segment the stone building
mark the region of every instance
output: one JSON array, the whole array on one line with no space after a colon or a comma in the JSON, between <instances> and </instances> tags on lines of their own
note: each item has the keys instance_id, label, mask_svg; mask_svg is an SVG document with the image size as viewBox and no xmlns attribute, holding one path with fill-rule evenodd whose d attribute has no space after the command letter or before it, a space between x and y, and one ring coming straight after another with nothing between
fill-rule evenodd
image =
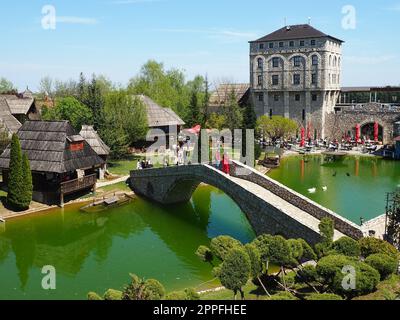
<instances>
[{"instance_id":1,"label":"stone building","mask_svg":"<svg viewBox=\"0 0 400 320\"><path fill-rule=\"evenodd\" d=\"M296 120L302 127L311 126L315 137L321 138L325 137L325 124L327 114L334 112L334 108L340 94L341 66L342 55L341 48L343 41L322 32L309 25L295 25L282 28L268 35L250 43L250 77L251 99L257 115L278 115Z\"/></svg>"}]
</instances>

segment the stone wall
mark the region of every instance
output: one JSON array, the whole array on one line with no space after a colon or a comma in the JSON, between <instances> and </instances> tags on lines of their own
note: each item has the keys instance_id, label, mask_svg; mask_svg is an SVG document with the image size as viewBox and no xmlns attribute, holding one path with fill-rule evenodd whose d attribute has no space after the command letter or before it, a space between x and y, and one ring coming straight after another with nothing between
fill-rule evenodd
<instances>
[{"instance_id":1,"label":"stone wall","mask_svg":"<svg viewBox=\"0 0 400 320\"><path fill-rule=\"evenodd\" d=\"M319 220L326 217L330 218L334 221L336 229L346 235L356 239L363 237L363 234L360 227L328 209L321 206L307 198L286 187L263 175L253 169L235 161L233 164L231 171L231 175L254 183L263 187L291 204L301 209Z\"/></svg>"},{"instance_id":2,"label":"stone wall","mask_svg":"<svg viewBox=\"0 0 400 320\"><path fill-rule=\"evenodd\" d=\"M379 125L383 127L383 143L386 144L392 143L395 135L395 122L400 120L400 110L395 109L391 109L380 104L371 103L373 104L366 104L355 108L349 107L344 108L343 110L337 113L331 113L326 116L326 134L329 139L341 139L344 134L350 132L354 135L356 125L358 124L362 126L366 124L378 122Z\"/></svg>"}]
</instances>

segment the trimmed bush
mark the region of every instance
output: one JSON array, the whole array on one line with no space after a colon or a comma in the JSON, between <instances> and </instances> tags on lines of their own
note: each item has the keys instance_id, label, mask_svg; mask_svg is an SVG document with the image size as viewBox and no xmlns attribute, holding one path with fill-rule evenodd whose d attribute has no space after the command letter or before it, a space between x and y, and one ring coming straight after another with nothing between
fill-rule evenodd
<instances>
[{"instance_id":1,"label":"trimmed bush","mask_svg":"<svg viewBox=\"0 0 400 320\"><path fill-rule=\"evenodd\" d=\"M299 300L295 296L288 292L280 292L276 294L275 294L265 300L276 301L288 301Z\"/></svg>"},{"instance_id":2,"label":"trimmed bush","mask_svg":"<svg viewBox=\"0 0 400 320\"><path fill-rule=\"evenodd\" d=\"M397 271L398 265L398 260L395 259L391 257L386 254L372 254L366 258L365 262L372 267L378 271L380 275L382 281L386 279L392 274L393 274Z\"/></svg>"},{"instance_id":3,"label":"trimmed bush","mask_svg":"<svg viewBox=\"0 0 400 320\"><path fill-rule=\"evenodd\" d=\"M101 296L94 292L89 292L87 296L87 299L93 301L97 301L104 300L101 297Z\"/></svg>"},{"instance_id":4,"label":"trimmed bush","mask_svg":"<svg viewBox=\"0 0 400 320\"><path fill-rule=\"evenodd\" d=\"M342 237L333 243L333 250L338 254L347 256L352 257L360 257L361 252L359 243L355 240L348 237Z\"/></svg>"},{"instance_id":5,"label":"trimmed bush","mask_svg":"<svg viewBox=\"0 0 400 320\"><path fill-rule=\"evenodd\" d=\"M28 157L26 153L23 153L22 158L22 166L23 188L22 192L23 198L23 206L28 209L32 201L33 190L32 175L30 167L30 163Z\"/></svg>"},{"instance_id":6,"label":"trimmed bush","mask_svg":"<svg viewBox=\"0 0 400 320\"><path fill-rule=\"evenodd\" d=\"M18 136L15 134L13 134L10 149L9 175L8 178L8 190L7 201L8 205L17 210L22 210L26 209L24 199L24 193L23 195L24 188L23 184L24 182L23 178L22 163L22 155L20 142Z\"/></svg>"},{"instance_id":7,"label":"trimmed bush","mask_svg":"<svg viewBox=\"0 0 400 320\"><path fill-rule=\"evenodd\" d=\"M319 301L336 300L343 300L343 298L342 297L338 295L325 293L321 294L314 293L312 294L311 294L305 298L306 300L315 301Z\"/></svg>"},{"instance_id":8,"label":"trimmed bush","mask_svg":"<svg viewBox=\"0 0 400 320\"><path fill-rule=\"evenodd\" d=\"M202 246L204 245L200 246L199 247L196 252L196 255L204 262L206 262L211 263L213 259L213 255L211 250L206 246Z\"/></svg>"},{"instance_id":9,"label":"trimmed bush","mask_svg":"<svg viewBox=\"0 0 400 320\"><path fill-rule=\"evenodd\" d=\"M370 237L366 238L363 238L359 240L360 247L361 251L361 255L365 258L373 254L386 254L392 257L393 258L398 259L399 257L399 251L393 246L387 242L383 240Z\"/></svg>"},{"instance_id":10,"label":"trimmed bush","mask_svg":"<svg viewBox=\"0 0 400 320\"><path fill-rule=\"evenodd\" d=\"M164 297L165 293L165 290L162 284L158 281L154 279L150 279L145 281L144 286L144 293L147 301L148 300L160 300Z\"/></svg>"},{"instance_id":11,"label":"trimmed bush","mask_svg":"<svg viewBox=\"0 0 400 320\"><path fill-rule=\"evenodd\" d=\"M235 298L238 291L241 293L242 298L244 298L244 294L241 288L246 285L249 279L251 271L251 264L250 259L248 255L244 249L234 249L231 250L222 264L219 279L222 285L226 288L233 291Z\"/></svg>"},{"instance_id":12,"label":"trimmed bush","mask_svg":"<svg viewBox=\"0 0 400 320\"><path fill-rule=\"evenodd\" d=\"M224 261L229 252L234 249L242 247L242 243L239 241L229 236L218 236L220 237L213 238L211 241L210 247L212 252L215 256L223 261Z\"/></svg>"},{"instance_id":13,"label":"trimmed bush","mask_svg":"<svg viewBox=\"0 0 400 320\"><path fill-rule=\"evenodd\" d=\"M121 300L122 300L122 295L123 295L122 291L120 291L112 289L108 289L104 294L104 300L114 301Z\"/></svg>"},{"instance_id":14,"label":"trimmed bush","mask_svg":"<svg viewBox=\"0 0 400 320\"><path fill-rule=\"evenodd\" d=\"M318 275L315 267L311 265L306 265L308 266L304 266L301 270L299 270L295 278L296 282L299 283L311 283L315 281L318 277Z\"/></svg>"}]
</instances>

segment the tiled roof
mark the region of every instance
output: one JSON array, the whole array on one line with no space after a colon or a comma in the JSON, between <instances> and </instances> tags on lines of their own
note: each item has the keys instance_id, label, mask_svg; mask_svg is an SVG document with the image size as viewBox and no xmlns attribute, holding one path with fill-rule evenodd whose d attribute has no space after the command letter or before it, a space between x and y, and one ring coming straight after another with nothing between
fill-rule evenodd
<instances>
[{"instance_id":1,"label":"tiled roof","mask_svg":"<svg viewBox=\"0 0 400 320\"><path fill-rule=\"evenodd\" d=\"M104 156L109 155L110 151L110 149L104 142L100 137L96 131L94 130L93 126L85 125L83 125L80 134L89 144L95 152L99 155Z\"/></svg>"},{"instance_id":2,"label":"tiled roof","mask_svg":"<svg viewBox=\"0 0 400 320\"><path fill-rule=\"evenodd\" d=\"M277 41L286 40L291 40L311 38L317 38L328 37L340 42L344 42L343 41L334 37L328 35L322 32L307 24L302 24L300 25L295 25L284 27L257 40L253 42L257 42Z\"/></svg>"}]
</instances>

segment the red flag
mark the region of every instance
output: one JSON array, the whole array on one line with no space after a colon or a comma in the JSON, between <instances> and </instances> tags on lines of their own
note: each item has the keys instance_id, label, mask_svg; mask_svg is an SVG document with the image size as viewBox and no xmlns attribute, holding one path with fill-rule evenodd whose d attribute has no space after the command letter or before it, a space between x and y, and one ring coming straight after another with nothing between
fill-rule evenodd
<instances>
[{"instance_id":1,"label":"red flag","mask_svg":"<svg viewBox=\"0 0 400 320\"><path fill-rule=\"evenodd\" d=\"M378 122L375 122L374 127L374 141L377 142L379 141L379 126Z\"/></svg>"},{"instance_id":2,"label":"red flag","mask_svg":"<svg viewBox=\"0 0 400 320\"><path fill-rule=\"evenodd\" d=\"M361 136L361 128L359 124L357 124L356 127L356 138L355 136L356 143L359 143L361 139L360 140Z\"/></svg>"},{"instance_id":3,"label":"red flag","mask_svg":"<svg viewBox=\"0 0 400 320\"><path fill-rule=\"evenodd\" d=\"M300 147L304 147L305 145L305 130L303 126L301 129L301 138Z\"/></svg>"}]
</instances>

